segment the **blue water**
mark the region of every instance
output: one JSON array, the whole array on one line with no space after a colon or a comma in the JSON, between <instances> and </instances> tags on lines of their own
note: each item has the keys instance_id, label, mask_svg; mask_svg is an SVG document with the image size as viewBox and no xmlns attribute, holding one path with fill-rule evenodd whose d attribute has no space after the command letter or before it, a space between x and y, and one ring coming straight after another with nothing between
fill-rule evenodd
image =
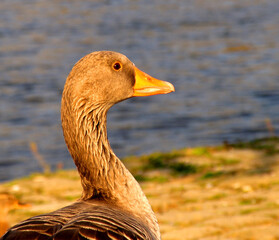
<instances>
[{"instance_id":1,"label":"blue water","mask_svg":"<svg viewBox=\"0 0 279 240\"><path fill-rule=\"evenodd\" d=\"M110 110L108 122L110 143L118 156L137 155L192 146L220 144L224 141L248 140L255 138L269 136L266 124L266 118L270 121L274 129L273 133L278 134L279 126L279 67L279 4L277 0L242 1L225 1L221 0L201 1L188 0L184 1L170 0L166 2L141 0L92 1L86 0L56 1L26 0L23 5L21 0L3 0L0 5L0 182L43 170L29 149L30 142L36 142L40 155L55 169L58 163L63 163L64 168L75 167L65 146L60 125L60 99L66 77L74 63L86 54L93 51L107 49L121 52L128 56L140 69L157 78L172 82L176 88L176 93L146 98L135 98L121 103Z\"/></svg>"}]
</instances>

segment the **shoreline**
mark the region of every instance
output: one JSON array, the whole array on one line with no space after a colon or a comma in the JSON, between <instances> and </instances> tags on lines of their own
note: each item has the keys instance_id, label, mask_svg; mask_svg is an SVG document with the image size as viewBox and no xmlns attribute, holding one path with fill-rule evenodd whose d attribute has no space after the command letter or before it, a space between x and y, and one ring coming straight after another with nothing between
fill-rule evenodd
<instances>
[{"instance_id":1,"label":"shoreline","mask_svg":"<svg viewBox=\"0 0 279 240\"><path fill-rule=\"evenodd\" d=\"M213 147L200 147L177 150L167 153L155 153L145 156L124 158L123 162L139 182L148 198L157 217L160 225L163 240L185 239L189 240L204 239L208 240L227 239L277 239L279 235L279 202L278 198L279 182L279 140L276 136L271 138L259 139L244 143L227 144ZM7 193L13 196L21 202L29 205L19 209L11 209L2 221L6 221L9 226L32 216L52 211L72 203L80 197L81 187L77 170L60 170L48 173L35 173L25 177L0 184L0 193Z\"/></svg>"}]
</instances>

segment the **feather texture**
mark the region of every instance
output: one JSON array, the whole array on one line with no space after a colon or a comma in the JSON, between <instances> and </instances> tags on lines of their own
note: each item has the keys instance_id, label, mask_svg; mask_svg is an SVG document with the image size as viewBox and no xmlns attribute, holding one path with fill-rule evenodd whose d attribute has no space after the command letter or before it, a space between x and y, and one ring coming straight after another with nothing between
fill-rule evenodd
<instances>
[{"instance_id":1,"label":"feather texture","mask_svg":"<svg viewBox=\"0 0 279 240\"><path fill-rule=\"evenodd\" d=\"M80 201L51 213L35 216L16 225L7 232L8 233L1 238L3 240L41 240L45 239L62 240L66 239L71 240L81 239L98 240L112 239L119 240L152 240L157 238L151 235L146 225L141 220L134 217L129 213L119 208L115 207L111 204L107 204L98 200L91 200L89 201Z\"/></svg>"}]
</instances>

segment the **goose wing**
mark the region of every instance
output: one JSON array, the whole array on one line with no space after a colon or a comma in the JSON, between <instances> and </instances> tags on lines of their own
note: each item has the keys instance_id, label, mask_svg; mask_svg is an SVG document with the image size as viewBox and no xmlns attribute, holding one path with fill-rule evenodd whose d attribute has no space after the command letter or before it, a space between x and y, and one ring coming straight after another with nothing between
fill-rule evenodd
<instances>
[{"instance_id":1,"label":"goose wing","mask_svg":"<svg viewBox=\"0 0 279 240\"><path fill-rule=\"evenodd\" d=\"M151 240L156 239L142 221L127 213L117 208L101 204L81 202L77 202L77 203L48 214L45 214L30 218L12 227L1 239L2 240L72 240L143 240Z\"/></svg>"}]
</instances>

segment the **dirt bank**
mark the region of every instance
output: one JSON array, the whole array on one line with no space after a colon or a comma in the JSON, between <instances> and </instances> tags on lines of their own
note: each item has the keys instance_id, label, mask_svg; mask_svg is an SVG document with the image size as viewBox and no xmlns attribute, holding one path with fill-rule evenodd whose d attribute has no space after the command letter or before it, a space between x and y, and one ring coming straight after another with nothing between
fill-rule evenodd
<instances>
[{"instance_id":1,"label":"dirt bank","mask_svg":"<svg viewBox=\"0 0 279 240\"><path fill-rule=\"evenodd\" d=\"M227 239L234 240L259 240L274 240L279 239L279 200L278 196L279 186L279 147L277 138L271 138L244 143L214 147L204 147L189 149L184 149L163 154L160 153L142 157L132 157L123 160L128 167L140 182L159 220L163 240L169 240L181 239L194 240L200 239L207 240ZM49 174L37 174L0 185L0 192L7 192L14 196L22 202L32 205L29 207L10 211L4 220L10 225L31 216L51 211L71 203L79 198L81 190L78 173L74 170L64 170Z\"/></svg>"}]
</instances>

